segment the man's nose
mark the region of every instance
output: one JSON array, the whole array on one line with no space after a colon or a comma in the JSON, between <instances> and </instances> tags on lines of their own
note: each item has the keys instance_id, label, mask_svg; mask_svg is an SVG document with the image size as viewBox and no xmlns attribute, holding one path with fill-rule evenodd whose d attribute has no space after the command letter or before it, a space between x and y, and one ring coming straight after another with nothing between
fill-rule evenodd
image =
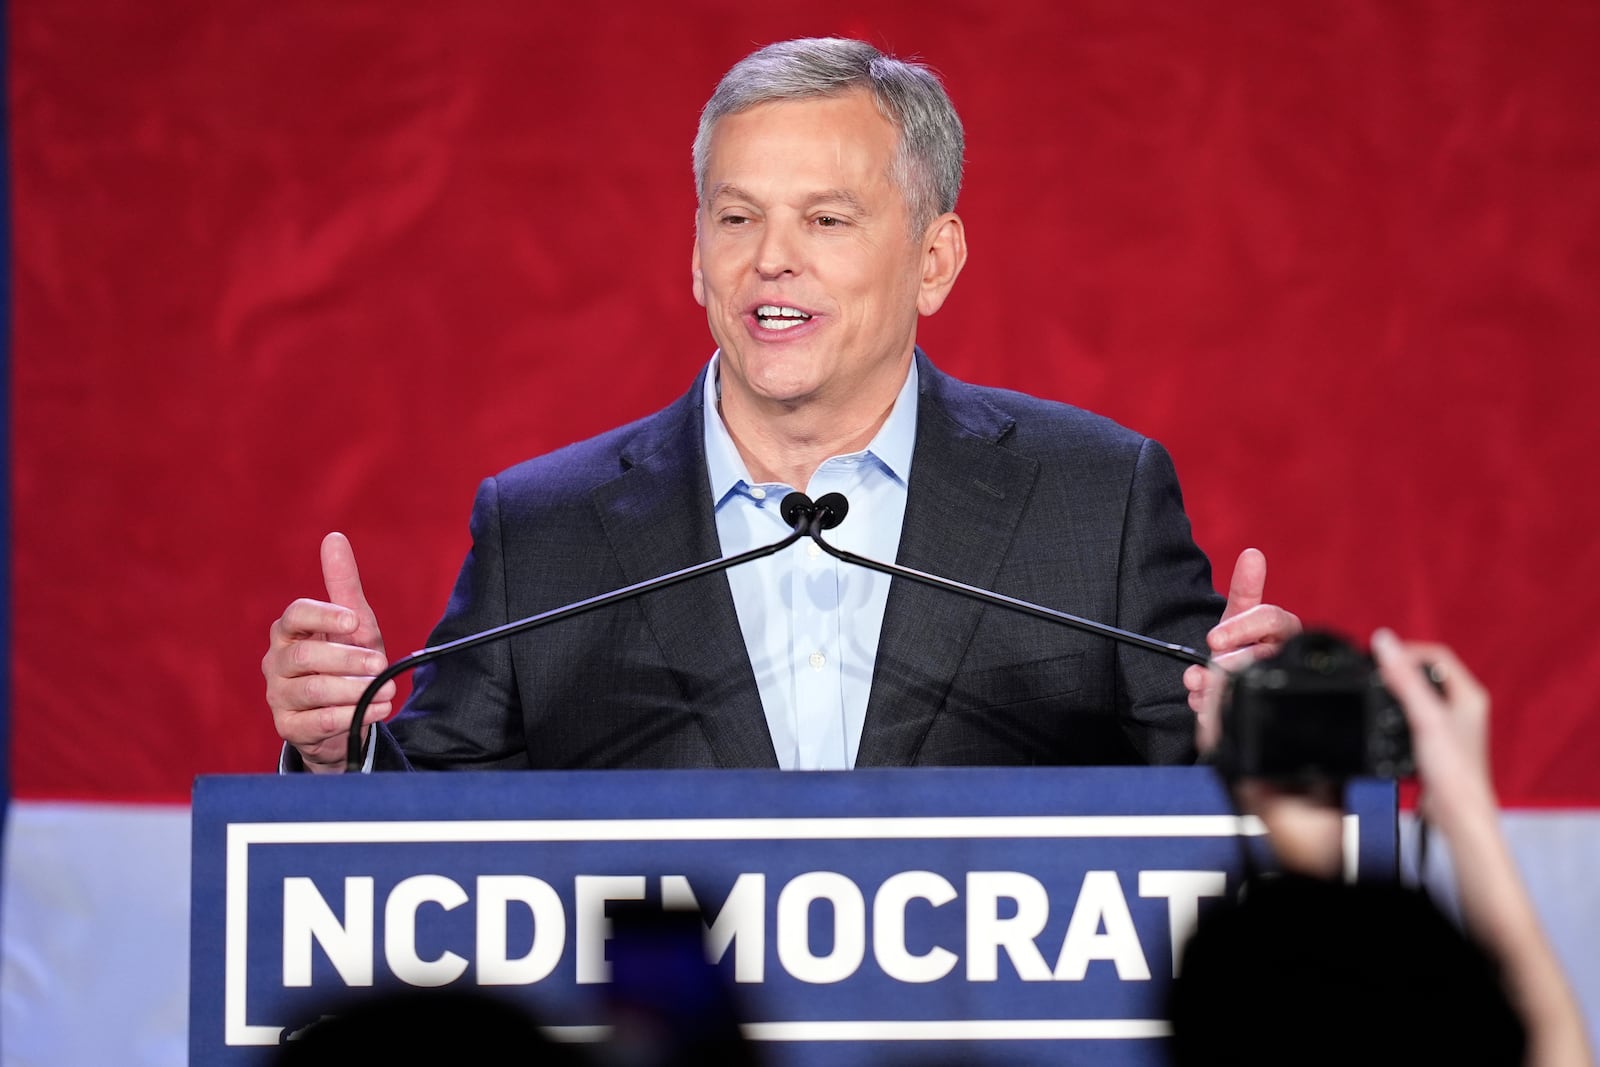
<instances>
[{"instance_id":1,"label":"man's nose","mask_svg":"<svg viewBox=\"0 0 1600 1067\"><path fill-rule=\"evenodd\" d=\"M769 222L763 228L761 240L756 250L755 266L758 273L764 280L773 280L785 274L796 274L801 268L801 258L798 238L790 226Z\"/></svg>"}]
</instances>

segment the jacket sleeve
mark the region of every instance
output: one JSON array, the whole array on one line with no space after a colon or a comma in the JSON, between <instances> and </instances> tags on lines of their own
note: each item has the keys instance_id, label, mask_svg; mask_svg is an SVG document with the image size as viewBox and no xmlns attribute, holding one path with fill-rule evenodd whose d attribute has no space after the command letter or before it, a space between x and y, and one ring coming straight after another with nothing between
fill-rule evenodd
<instances>
[{"instance_id":1,"label":"jacket sleeve","mask_svg":"<svg viewBox=\"0 0 1600 1067\"><path fill-rule=\"evenodd\" d=\"M1225 601L1213 588L1210 562L1194 541L1173 464L1164 447L1149 438L1142 445L1128 492L1117 580L1117 626L1204 652L1206 632L1218 622ZM1118 646L1118 705L1125 708L1124 728L1133 744L1151 764L1189 764L1195 760L1195 719L1181 681L1183 665L1170 657L1134 647Z\"/></svg>"}]
</instances>

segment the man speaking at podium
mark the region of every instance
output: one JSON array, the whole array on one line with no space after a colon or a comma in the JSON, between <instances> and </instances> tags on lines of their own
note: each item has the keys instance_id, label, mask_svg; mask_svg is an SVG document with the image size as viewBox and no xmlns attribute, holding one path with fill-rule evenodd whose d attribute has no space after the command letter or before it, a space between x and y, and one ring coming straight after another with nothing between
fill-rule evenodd
<instances>
[{"instance_id":1,"label":"man speaking at podium","mask_svg":"<svg viewBox=\"0 0 1600 1067\"><path fill-rule=\"evenodd\" d=\"M695 299L704 307L717 352L683 398L646 419L514 467L482 483L471 518L473 545L430 646L780 539L789 531L778 504L791 489L846 496L850 515L829 539L844 550L924 571L1238 661L1270 649L1299 628L1294 615L1262 602L1266 563L1253 549L1240 556L1226 606L1213 590L1209 562L1192 540L1171 460L1159 444L1078 408L953 380L915 346L918 317L939 311L967 259L963 221L954 212L963 165L963 128L934 74L852 40L783 41L746 57L725 76L702 114L693 154L699 201L691 266ZM1175 763L1194 759L1193 713L1208 673L1137 648L840 562L802 541L781 553L438 660L417 670L413 695L390 724L391 682L367 711L367 769L746 767L837 769L859 766ZM327 600L297 599L273 625L263 668L287 770L342 771L350 716L365 686L388 662L347 541L331 533L321 546Z\"/></svg>"}]
</instances>

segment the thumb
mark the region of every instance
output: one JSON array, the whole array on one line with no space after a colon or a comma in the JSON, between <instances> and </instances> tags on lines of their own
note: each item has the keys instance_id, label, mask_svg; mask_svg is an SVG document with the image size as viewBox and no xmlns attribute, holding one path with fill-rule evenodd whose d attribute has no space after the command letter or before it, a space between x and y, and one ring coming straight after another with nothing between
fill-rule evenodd
<instances>
[{"instance_id":1,"label":"thumb","mask_svg":"<svg viewBox=\"0 0 1600 1067\"><path fill-rule=\"evenodd\" d=\"M380 650L383 646L375 615L366 600L352 546L344 534L332 531L324 539L321 546L321 563L326 591L330 602L353 610L357 616L357 629L348 637L349 643Z\"/></svg>"},{"instance_id":2,"label":"thumb","mask_svg":"<svg viewBox=\"0 0 1600 1067\"><path fill-rule=\"evenodd\" d=\"M1240 553L1233 572L1227 596L1228 600L1221 620L1226 620L1263 603L1265 593L1266 561L1263 553L1254 548L1248 548Z\"/></svg>"}]
</instances>

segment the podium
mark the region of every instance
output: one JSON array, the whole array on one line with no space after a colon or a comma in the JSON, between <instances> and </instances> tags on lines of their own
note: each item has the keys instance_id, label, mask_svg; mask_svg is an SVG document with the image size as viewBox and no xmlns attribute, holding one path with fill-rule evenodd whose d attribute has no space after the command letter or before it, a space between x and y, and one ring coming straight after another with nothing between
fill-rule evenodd
<instances>
[{"instance_id":1,"label":"podium","mask_svg":"<svg viewBox=\"0 0 1600 1067\"><path fill-rule=\"evenodd\" d=\"M190 1062L217 1065L269 1064L282 1037L311 1023L353 991L477 985L524 1003L559 1040L606 1040L615 915L636 901L697 909L705 947L766 1064L793 1067L944 1062L1162 1064L1164 999L1186 937L1208 905L1237 890L1249 852L1263 856L1260 825L1237 817L1209 769L1191 768L919 768L839 772L697 771L496 772L358 776L217 776L198 779L193 795ZM1347 876L1362 879L1397 876L1397 795L1392 781L1358 781L1349 786L1345 832Z\"/></svg>"}]
</instances>

